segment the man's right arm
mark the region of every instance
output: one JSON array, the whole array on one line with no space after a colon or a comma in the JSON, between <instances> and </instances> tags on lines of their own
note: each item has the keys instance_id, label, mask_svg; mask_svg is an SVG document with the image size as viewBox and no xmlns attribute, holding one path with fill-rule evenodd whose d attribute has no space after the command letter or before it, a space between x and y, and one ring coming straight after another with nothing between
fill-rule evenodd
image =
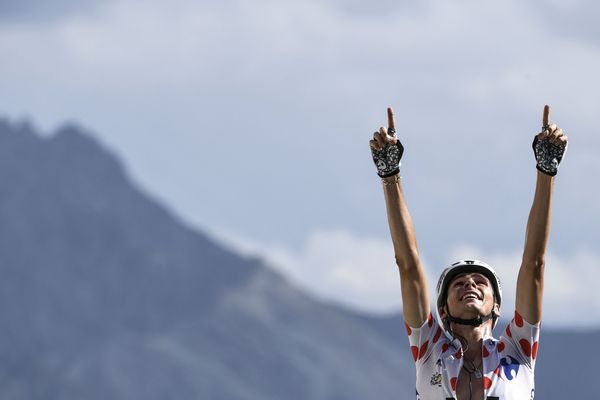
<instances>
[{"instance_id":1,"label":"man's right arm","mask_svg":"<svg viewBox=\"0 0 600 400\"><path fill-rule=\"evenodd\" d=\"M408 326L416 328L422 326L430 314L428 288L424 270L419 257L413 222L406 204L398 172L397 174L382 178L389 227L393 243L396 263L399 267L404 318ZM383 128L374 133L374 139L370 142L372 150L379 151L384 150L385 146L394 145L398 139L388 133L388 129ZM392 109L388 107L388 125L390 133L395 131L395 121Z\"/></svg>"}]
</instances>

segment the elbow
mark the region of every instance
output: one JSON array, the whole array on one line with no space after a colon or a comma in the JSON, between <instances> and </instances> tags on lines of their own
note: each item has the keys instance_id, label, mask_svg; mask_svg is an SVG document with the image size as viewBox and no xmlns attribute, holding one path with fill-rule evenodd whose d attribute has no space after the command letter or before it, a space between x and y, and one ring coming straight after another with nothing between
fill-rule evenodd
<instances>
[{"instance_id":1,"label":"elbow","mask_svg":"<svg viewBox=\"0 0 600 400\"><path fill-rule=\"evenodd\" d=\"M418 253L416 250L408 252L401 254L395 254L395 260L398 267L401 271L406 270L410 270L414 269L418 266L419 260Z\"/></svg>"},{"instance_id":2,"label":"elbow","mask_svg":"<svg viewBox=\"0 0 600 400\"><path fill-rule=\"evenodd\" d=\"M528 268L539 269L543 269L545 265L545 256L543 255L534 255L536 256L523 257L523 266L527 266Z\"/></svg>"},{"instance_id":3,"label":"elbow","mask_svg":"<svg viewBox=\"0 0 600 400\"><path fill-rule=\"evenodd\" d=\"M523 265L526 265L532 268L543 268L546 263L546 257L545 252L535 251L526 251L523 255Z\"/></svg>"},{"instance_id":4,"label":"elbow","mask_svg":"<svg viewBox=\"0 0 600 400\"><path fill-rule=\"evenodd\" d=\"M544 270L545 264L545 260L543 256L528 258L524 258L521 268L525 271L529 272L530 276L537 282L541 282L543 279Z\"/></svg>"}]
</instances>

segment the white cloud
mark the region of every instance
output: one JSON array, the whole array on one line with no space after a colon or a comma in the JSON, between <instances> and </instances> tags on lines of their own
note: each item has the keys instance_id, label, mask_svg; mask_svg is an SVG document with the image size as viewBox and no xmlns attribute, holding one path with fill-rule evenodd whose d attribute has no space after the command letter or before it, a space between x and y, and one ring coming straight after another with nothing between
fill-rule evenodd
<instances>
[{"instance_id":1,"label":"white cloud","mask_svg":"<svg viewBox=\"0 0 600 400\"><path fill-rule=\"evenodd\" d=\"M543 322L548 325L557 326L596 327L600 326L600 298L597 287L600 280L600 254L586 249L574 249L568 254L558 254L549 250L546 261L544 280ZM477 258L493 266L502 280L503 288L503 299L502 314L506 317L511 317L515 306L516 284L519 269L521 262L522 250L517 250L510 252L492 252L488 254L474 247L465 245L456 247L451 254L451 259Z\"/></svg>"},{"instance_id":2,"label":"white cloud","mask_svg":"<svg viewBox=\"0 0 600 400\"><path fill-rule=\"evenodd\" d=\"M405 6L392 5L389 11L374 15L369 13L348 13L342 2L300 1L150 1L116 0L105 4L92 14L76 14L49 24L0 26L0 49L8 55L0 68L4 76L19 77L43 85L53 84L69 90L54 96L66 96L69 91L82 92L96 97L110 93L140 100L146 95L162 91L188 97L208 88L221 88L227 93L246 90L277 97L284 94L334 100L342 94L381 96L382 88L433 101L432 94L473 105L509 98L524 105L536 97L529 89L562 98L573 94L573 85L588 84L581 76L590 76L600 61L594 47L555 37L548 41L548 27L530 15L531 11L514 0L495 6L488 3L429 1L418 12ZM534 53L545 39L544 53L562 55L548 63L540 63L540 53ZM585 90L578 90L574 100L585 104L592 94ZM506 21L510 21L510 29L504 29ZM578 74L563 74L566 69Z\"/></svg>"},{"instance_id":3,"label":"white cloud","mask_svg":"<svg viewBox=\"0 0 600 400\"><path fill-rule=\"evenodd\" d=\"M383 313L401 309L399 277L394 261L391 241L374 238L362 237L343 230L326 231L322 230L312 233L296 251L285 246L253 242L224 232L217 234L220 239L242 253L263 256L271 267L283 273L289 280L309 293L322 299L367 312ZM597 288L600 277L600 255L587 250L577 250L565 256L552 253L548 255L545 276L544 311L543 324L554 326L600 327L600 298L597 294ZM521 256L521 251L503 252L484 252L470 245L460 245L451 251L447 258L449 264L459 259L476 258L488 263L495 268L503 283L503 298L502 315L508 318L512 317L515 304L515 288ZM432 302L438 274L444 267L429 267L425 259L426 270Z\"/></svg>"},{"instance_id":4,"label":"white cloud","mask_svg":"<svg viewBox=\"0 0 600 400\"><path fill-rule=\"evenodd\" d=\"M360 237L343 230L324 231L313 232L296 250L283 246L255 242L226 233L216 234L220 239L242 253L263 256L270 266L281 272L292 282L306 291L322 299L335 302L352 308L378 313L398 310L401 305L399 277L394 258L391 242L374 238Z\"/></svg>"}]
</instances>

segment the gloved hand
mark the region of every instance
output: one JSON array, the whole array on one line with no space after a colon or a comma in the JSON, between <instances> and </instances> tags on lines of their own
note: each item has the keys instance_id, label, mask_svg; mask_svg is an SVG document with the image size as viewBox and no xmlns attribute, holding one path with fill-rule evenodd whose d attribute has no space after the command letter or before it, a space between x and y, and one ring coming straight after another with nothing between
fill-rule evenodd
<instances>
[{"instance_id":1,"label":"gloved hand","mask_svg":"<svg viewBox=\"0 0 600 400\"><path fill-rule=\"evenodd\" d=\"M374 133L373 139L369 141L373 160L377 169L378 175L382 178L388 177L399 173L400 161L403 154L404 148L398 139L395 134L395 124L393 110L388 107L388 129L381 127L379 131Z\"/></svg>"},{"instance_id":2,"label":"gloved hand","mask_svg":"<svg viewBox=\"0 0 600 400\"><path fill-rule=\"evenodd\" d=\"M542 132L535 136L532 145L534 153L537 163L536 168L547 175L554 176L557 174L559 166L566 152L568 143L568 137L564 135L563 130L557 127L556 124L548 124L549 106L545 105L544 112Z\"/></svg>"}]
</instances>

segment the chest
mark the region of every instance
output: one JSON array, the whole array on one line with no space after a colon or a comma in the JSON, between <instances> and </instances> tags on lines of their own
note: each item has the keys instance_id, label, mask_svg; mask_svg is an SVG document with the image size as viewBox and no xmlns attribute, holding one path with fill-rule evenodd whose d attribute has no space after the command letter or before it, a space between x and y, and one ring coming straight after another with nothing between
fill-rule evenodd
<instances>
[{"instance_id":1,"label":"chest","mask_svg":"<svg viewBox=\"0 0 600 400\"><path fill-rule=\"evenodd\" d=\"M469 373L464 368L459 372L456 388L456 392L457 400L484 400L483 376L481 373L475 372Z\"/></svg>"},{"instance_id":2,"label":"chest","mask_svg":"<svg viewBox=\"0 0 600 400\"><path fill-rule=\"evenodd\" d=\"M464 359L456 349L451 349L446 345L434 348L430 357L417 365L417 398L421 400L436 400L443 399L468 400L533 399L534 392L533 379L533 370L521 362L512 352L513 348L507 343L505 347L499 346L503 351L497 351L497 345L492 342L482 351L481 363L477 361L481 375L474 373L470 373L464 369ZM470 366L467 361L467 370L474 370Z\"/></svg>"}]
</instances>

